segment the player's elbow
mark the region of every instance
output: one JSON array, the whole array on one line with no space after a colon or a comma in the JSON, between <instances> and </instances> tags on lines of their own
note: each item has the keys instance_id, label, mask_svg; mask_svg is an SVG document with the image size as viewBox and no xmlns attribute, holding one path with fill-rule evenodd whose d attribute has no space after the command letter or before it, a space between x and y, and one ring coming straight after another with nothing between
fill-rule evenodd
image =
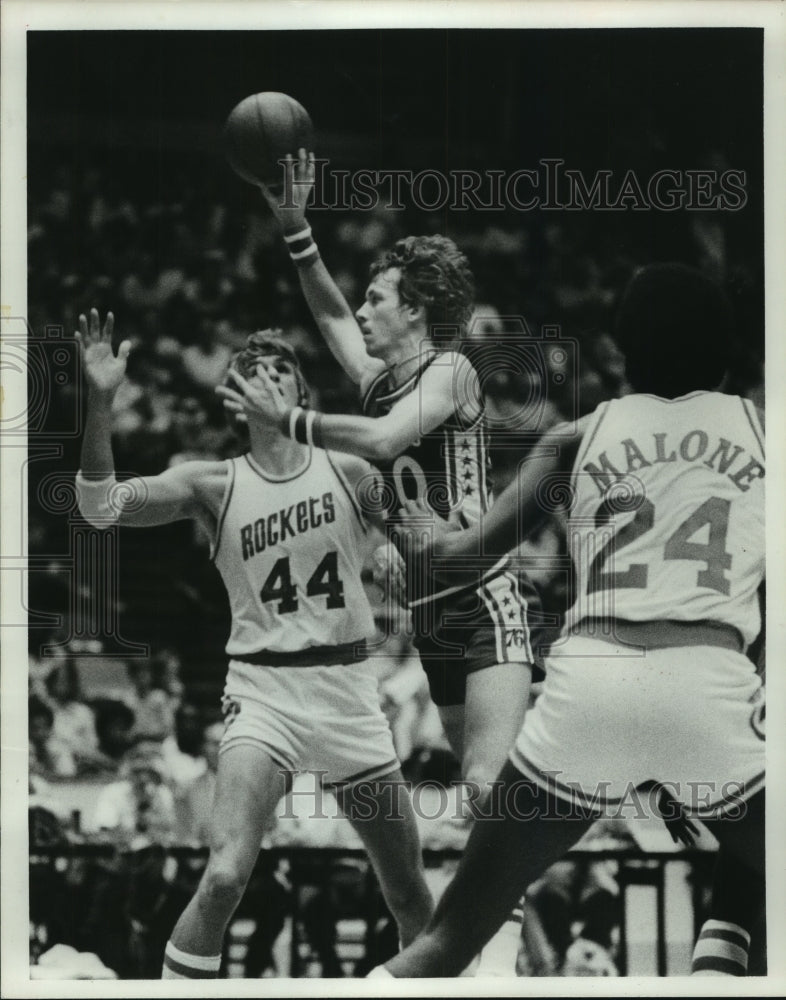
<instances>
[{"instance_id":1,"label":"player's elbow","mask_svg":"<svg viewBox=\"0 0 786 1000\"><path fill-rule=\"evenodd\" d=\"M364 423L363 431L366 447L363 454L369 461L391 463L415 441L413 436L395 420L385 416Z\"/></svg>"},{"instance_id":2,"label":"player's elbow","mask_svg":"<svg viewBox=\"0 0 786 1000\"><path fill-rule=\"evenodd\" d=\"M148 501L148 490L144 479L127 480L118 483L113 475L98 481L85 479L80 473L76 478L76 488L78 508L82 516L91 526L103 530L117 524L133 525L138 522L139 513Z\"/></svg>"},{"instance_id":3,"label":"player's elbow","mask_svg":"<svg viewBox=\"0 0 786 1000\"><path fill-rule=\"evenodd\" d=\"M376 462L391 462L395 459L402 449L394 439L387 435L383 434L375 434L369 437L368 444L365 454L369 461Z\"/></svg>"}]
</instances>

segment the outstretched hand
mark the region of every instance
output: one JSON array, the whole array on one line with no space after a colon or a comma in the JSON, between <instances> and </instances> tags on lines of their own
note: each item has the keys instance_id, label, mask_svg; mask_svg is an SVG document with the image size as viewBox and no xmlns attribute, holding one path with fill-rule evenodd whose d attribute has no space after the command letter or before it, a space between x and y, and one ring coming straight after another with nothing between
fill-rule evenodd
<instances>
[{"instance_id":1,"label":"outstretched hand","mask_svg":"<svg viewBox=\"0 0 786 1000\"><path fill-rule=\"evenodd\" d=\"M455 541L462 543L465 534L454 518L444 519L433 510L424 498L415 500L406 500L397 513L395 528L391 528L391 537L406 563L407 575L407 587L409 595L422 595L433 591L435 587L450 585L455 586L460 579L470 584L477 578L478 567L466 558L463 547L455 549Z\"/></svg>"},{"instance_id":2,"label":"outstretched hand","mask_svg":"<svg viewBox=\"0 0 786 1000\"><path fill-rule=\"evenodd\" d=\"M123 380L127 365L127 359L131 349L131 343L128 339L121 343L116 355L112 345L112 338L114 327L114 317L112 312L108 312L102 328L98 311L94 307L89 314L89 320L83 313L79 317L79 329L75 333L75 338L79 344L82 367L90 390L105 395L113 395Z\"/></svg>"},{"instance_id":3,"label":"outstretched hand","mask_svg":"<svg viewBox=\"0 0 786 1000\"><path fill-rule=\"evenodd\" d=\"M307 152L305 148L299 148L296 161L290 153L285 159L283 183L272 185L258 185L274 215L283 226L291 226L305 222L305 211L315 183L315 160L313 152Z\"/></svg>"},{"instance_id":4,"label":"outstretched hand","mask_svg":"<svg viewBox=\"0 0 786 1000\"><path fill-rule=\"evenodd\" d=\"M395 527L391 528L391 539L405 561L407 576L407 590L410 595L428 593L433 589L435 572L432 563L433 557L443 555L441 542L457 529L435 513L426 500L421 498L416 500L406 500L397 513Z\"/></svg>"},{"instance_id":5,"label":"outstretched hand","mask_svg":"<svg viewBox=\"0 0 786 1000\"><path fill-rule=\"evenodd\" d=\"M395 546L388 541L376 548L372 555L371 560L372 577L375 584L381 589L383 600L391 599L398 607L406 607L406 583L404 562Z\"/></svg>"},{"instance_id":6,"label":"outstretched hand","mask_svg":"<svg viewBox=\"0 0 786 1000\"><path fill-rule=\"evenodd\" d=\"M687 848L692 848L700 834L700 830L691 820L684 805L663 785L654 781L649 781L640 786L640 790L649 792L657 815L662 819L671 838L675 844L681 844Z\"/></svg>"},{"instance_id":7,"label":"outstretched hand","mask_svg":"<svg viewBox=\"0 0 786 1000\"><path fill-rule=\"evenodd\" d=\"M290 408L287 403L280 387L270 376L263 364L258 363L253 384L234 369L230 369L228 374L237 388L227 385L217 386L215 392L222 397L224 408L238 416L257 420L267 425L277 425Z\"/></svg>"}]
</instances>

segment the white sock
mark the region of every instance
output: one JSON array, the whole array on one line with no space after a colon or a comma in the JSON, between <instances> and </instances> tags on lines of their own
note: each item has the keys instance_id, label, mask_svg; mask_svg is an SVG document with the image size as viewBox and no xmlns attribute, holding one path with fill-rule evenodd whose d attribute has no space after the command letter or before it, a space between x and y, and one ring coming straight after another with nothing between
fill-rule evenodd
<instances>
[{"instance_id":1,"label":"white sock","mask_svg":"<svg viewBox=\"0 0 786 1000\"><path fill-rule=\"evenodd\" d=\"M213 956L205 956L189 954L180 950L169 941L166 946L162 974L162 979L189 979L218 978L221 961L221 955Z\"/></svg>"},{"instance_id":2,"label":"white sock","mask_svg":"<svg viewBox=\"0 0 786 1000\"><path fill-rule=\"evenodd\" d=\"M366 976L366 978L377 978L394 979L395 977L386 969L383 964L372 969Z\"/></svg>"},{"instance_id":3,"label":"white sock","mask_svg":"<svg viewBox=\"0 0 786 1000\"><path fill-rule=\"evenodd\" d=\"M475 978L484 976L503 977L515 977L518 954L521 940L521 927L523 916L523 899L518 906L513 909L503 924L482 950L479 957L479 962L474 974Z\"/></svg>"},{"instance_id":4,"label":"white sock","mask_svg":"<svg viewBox=\"0 0 786 1000\"><path fill-rule=\"evenodd\" d=\"M750 934L740 926L730 922L712 919L705 922L695 946L693 954L691 975L707 976L712 975L742 976L747 975Z\"/></svg>"}]
</instances>

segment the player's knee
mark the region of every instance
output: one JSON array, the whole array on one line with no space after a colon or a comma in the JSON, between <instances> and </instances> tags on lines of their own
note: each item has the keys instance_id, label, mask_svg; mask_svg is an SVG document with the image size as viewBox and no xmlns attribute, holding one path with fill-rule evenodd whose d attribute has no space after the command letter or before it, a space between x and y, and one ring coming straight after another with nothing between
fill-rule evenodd
<instances>
[{"instance_id":1,"label":"player's knee","mask_svg":"<svg viewBox=\"0 0 786 1000\"><path fill-rule=\"evenodd\" d=\"M248 873L243 870L237 860L227 857L219 857L210 861L205 871L200 887L200 893L209 905L224 907L236 905L240 901L248 880Z\"/></svg>"},{"instance_id":2,"label":"player's knee","mask_svg":"<svg viewBox=\"0 0 786 1000\"><path fill-rule=\"evenodd\" d=\"M465 755L463 762L463 778L472 794L473 801L480 803L485 801L490 794L494 783L498 776L505 759L505 755L473 753L469 750Z\"/></svg>"}]
</instances>

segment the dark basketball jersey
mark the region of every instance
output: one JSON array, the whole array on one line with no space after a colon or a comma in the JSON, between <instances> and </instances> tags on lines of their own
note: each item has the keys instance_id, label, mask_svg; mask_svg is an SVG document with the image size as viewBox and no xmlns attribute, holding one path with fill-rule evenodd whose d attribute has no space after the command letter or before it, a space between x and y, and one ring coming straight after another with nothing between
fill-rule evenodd
<instances>
[{"instance_id":1,"label":"dark basketball jersey","mask_svg":"<svg viewBox=\"0 0 786 1000\"><path fill-rule=\"evenodd\" d=\"M392 461L373 460L384 480L383 502L385 515L394 521L405 500L424 499L440 516L465 528L474 525L491 504L490 465L488 450L488 436L484 414L483 409L470 421L457 411L447 420L418 439ZM384 371L371 383L362 401L363 413L374 418L386 415L396 402L408 394L417 391L423 373L435 359L429 359L401 386L392 387L389 372Z\"/></svg>"}]
</instances>

